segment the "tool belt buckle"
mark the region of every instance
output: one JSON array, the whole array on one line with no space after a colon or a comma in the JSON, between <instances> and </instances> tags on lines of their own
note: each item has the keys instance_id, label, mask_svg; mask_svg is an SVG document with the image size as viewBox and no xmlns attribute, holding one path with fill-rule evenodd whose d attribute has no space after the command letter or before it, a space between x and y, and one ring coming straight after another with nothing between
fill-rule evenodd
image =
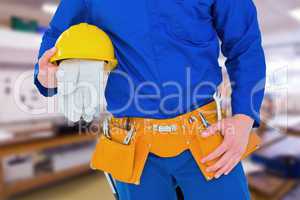
<instances>
[{"instance_id":1,"label":"tool belt buckle","mask_svg":"<svg viewBox=\"0 0 300 200\"><path fill-rule=\"evenodd\" d=\"M177 130L177 126L175 125L153 125L153 130L156 131L160 132L161 133L168 133L175 132Z\"/></svg>"}]
</instances>

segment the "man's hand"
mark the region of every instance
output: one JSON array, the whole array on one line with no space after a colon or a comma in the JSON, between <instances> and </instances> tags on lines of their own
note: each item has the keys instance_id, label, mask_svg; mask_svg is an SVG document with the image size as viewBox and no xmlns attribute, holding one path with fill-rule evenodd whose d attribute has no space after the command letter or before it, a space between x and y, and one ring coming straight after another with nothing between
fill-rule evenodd
<instances>
[{"instance_id":1,"label":"man's hand","mask_svg":"<svg viewBox=\"0 0 300 200\"><path fill-rule=\"evenodd\" d=\"M225 174L225 175L229 174L232 170L240 161L243 155L246 150L248 144L249 136L251 130L254 122L254 120L247 116L242 114L239 114L232 117L226 118L210 126L206 131L202 132L202 137L208 137L215 134L219 130L224 137L223 142L216 150L206 157L202 159L203 163L219 158L219 160L212 166L206 169L209 172L215 172L215 178L219 178L221 175Z\"/></svg>"},{"instance_id":2,"label":"man's hand","mask_svg":"<svg viewBox=\"0 0 300 200\"><path fill-rule=\"evenodd\" d=\"M56 72L58 68L57 66L51 63L50 62L51 57L56 53L56 49L54 46L54 48L47 50L39 60L38 65L39 63L39 68L38 79L43 86L47 88L56 88L57 86Z\"/></svg>"}]
</instances>

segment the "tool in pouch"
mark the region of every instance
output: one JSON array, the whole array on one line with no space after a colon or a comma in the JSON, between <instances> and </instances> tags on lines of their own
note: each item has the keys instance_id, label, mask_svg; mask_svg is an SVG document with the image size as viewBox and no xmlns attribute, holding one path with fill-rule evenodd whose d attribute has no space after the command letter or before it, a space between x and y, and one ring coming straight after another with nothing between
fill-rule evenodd
<instances>
[{"instance_id":1,"label":"tool in pouch","mask_svg":"<svg viewBox=\"0 0 300 200\"><path fill-rule=\"evenodd\" d=\"M205 128L207 128L211 125L210 124L201 112L199 112L199 115L203 125L204 125Z\"/></svg>"},{"instance_id":2,"label":"tool in pouch","mask_svg":"<svg viewBox=\"0 0 300 200\"><path fill-rule=\"evenodd\" d=\"M102 125L102 129L104 136L108 138L109 139L111 139L109 132L109 119L107 116L103 121Z\"/></svg>"},{"instance_id":3,"label":"tool in pouch","mask_svg":"<svg viewBox=\"0 0 300 200\"><path fill-rule=\"evenodd\" d=\"M218 89L217 89L213 96L214 99L216 103L217 111L217 118L219 122L222 118L222 107L221 109L222 99L221 94Z\"/></svg>"},{"instance_id":4,"label":"tool in pouch","mask_svg":"<svg viewBox=\"0 0 300 200\"><path fill-rule=\"evenodd\" d=\"M135 139L134 141L135 130L132 126L129 130L117 127L111 127L110 119L107 118L103 121L102 126L103 134L100 138L94 152L91 162L91 167L94 169L99 169L103 171L107 174L111 174L114 179L121 180L128 180L132 177L134 165L135 149ZM108 180L109 184L113 184L109 179Z\"/></svg>"},{"instance_id":5,"label":"tool in pouch","mask_svg":"<svg viewBox=\"0 0 300 200\"><path fill-rule=\"evenodd\" d=\"M222 99L221 94L218 89L217 89L213 96L213 98L216 104L217 118L217 119L219 122L222 118L222 109L221 105L222 103ZM202 112L199 112L199 116L201 120L201 121L205 128L207 128L211 125L210 124L205 117Z\"/></svg>"},{"instance_id":6,"label":"tool in pouch","mask_svg":"<svg viewBox=\"0 0 300 200\"><path fill-rule=\"evenodd\" d=\"M126 137L124 138L123 143L125 145L129 145L131 141L133 138L135 131L133 126L130 126L128 121L127 120L127 124L125 128L127 131ZM104 136L111 140L112 138L110 134L110 129L109 125L110 123L110 119L111 118L107 117L103 120L102 127L102 129Z\"/></svg>"}]
</instances>

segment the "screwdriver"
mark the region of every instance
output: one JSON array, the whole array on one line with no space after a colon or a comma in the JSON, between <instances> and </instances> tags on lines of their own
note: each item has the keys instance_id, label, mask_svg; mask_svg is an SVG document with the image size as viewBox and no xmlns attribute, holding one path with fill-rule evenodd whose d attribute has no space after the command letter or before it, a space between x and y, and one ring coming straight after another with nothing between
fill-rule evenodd
<instances>
[{"instance_id":1,"label":"screwdriver","mask_svg":"<svg viewBox=\"0 0 300 200\"><path fill-rule=\"evenodd\" d=\"M202 113L200 111L199 115L201 119L202 123L203 124L205 128L207 128L211 125L209 123Z\"/></svg>"}]
</instances>

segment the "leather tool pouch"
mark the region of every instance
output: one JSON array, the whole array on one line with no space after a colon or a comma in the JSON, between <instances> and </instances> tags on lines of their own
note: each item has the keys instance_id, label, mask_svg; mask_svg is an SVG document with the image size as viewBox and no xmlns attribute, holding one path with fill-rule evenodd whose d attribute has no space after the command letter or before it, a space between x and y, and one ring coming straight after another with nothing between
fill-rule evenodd
<instances>
[{"instance_id":1,"label":"leather tool pouch","mask_svg":"<svg viewBox=\"0 0 300 200\"><path fill-rule=\"evenodd\" d=\"M201 152L203 158L211 153L221 145L223 141L223 137L220 133L216 133L218 134L211 136L207 138L203 138L199 135L197 138L198 141L201 149L200 148ZM249 142L246 150L242 157L242 159L246 158L248 156L260 147L261 143L261 139L259 137L256 133L251 133L249 137ZM210 162L207 162L206 165L210 166L215 163L218 159L217 157L217 159Z\"/></svg>"},{"instance_id":2,"label":"leather tool pouch","mask_svg":"<svg viewBox=\"0 0 300 200\"><path fill-rule=\"evenodd\" d=\"M224 139L223 134L222 136L220 132L218 132L214 135L210 136L204 139L198 131L194 134L193 140L191 142L190 149L201 171L207 180L209 180L213 179L214 175L214 173L208 172L205 170L210 166L211 166L217 162L220 158L217 158L214 160L204 163L201 162L201 159L207 156L219 147L222 143ZM261 140L260 138L256 133L252 132L249 137L248 145L246 150L241 159L242 160L258 149L261 145ZM208 120L209 123L212 124L217 122L217 116L206 116Z\"/></svg>"},{"instance_id":3,"label":"leather tool pouch","mask_svg":"<svg viewBox=\"0 0 300 200\"><path fill-rule=\"evenodd\" d=\"M212 180L215 174L212 172L207 172L206 169L216 163L219 159L219 158L216 159L206 163L201 163L201 159L205 157L211 153L217 148L220 146L223 141L223 137L220 133L215 135L207 138L202 138L201 136L197 135L194 142L192 142L191 146L191 150L193 155L196 159L196 161L200 168L206 180ZM251 132L250 136L248 146L242 158L243 159L250 155L252 153L259 148L261 144L261 140L257 134Z\"/></svg>"},{"instance_id":4,"label":"leather tool pouch","mask_svg":"<svg viewBox=\"0 0 300 200\"><path fill-rule=\"evenodd\" d=\"M108 138L103 135L100 138L95 151L92 158L91 165L92 168L104 171L110 173L115 179L120 180L130 180L133 174L135 149L135 141L133 140L127 145L122 143L126 136L127 131L122 129L117 128L113 128L110 132L112 138Z\"/></svg>"},{"instance_id":5,"label":"leather tool pouch","mask_svg":"<svg viewBox=\"0 0 300 200\"><path fill-rule=\"evenodd\" d=\"M219 147L222 143L224 138L219 131L215 135L205 138L201 137L201 134L197 134L197 140L200 146L200 153L202 158L205 157L211 153ZM261 139L255 132L251 132L249 137L247 149L246 150L242 157L242 160L258 149L261 145ZM218 159L218 158L214 160L206 163L205 164L206 166L210 166L214 164ZM210 121L208 122L212 124L217 122L217 116L216 116L209 120ZM224 118L226 114L222 113L222 117Z\"/></svg>"},{"instance_id":6,"label":"leather tool pouch","mask_svg":"<svg viewBox=\"0 0 300 200\"><path fill-rule=\"evenodd\" d=\"M223 140L223 136L219 133L218 134L211 136L207 138L202 138L199 134L196 138L197 142L198 141L196 146L192 149L196 152L194 152L194 155L198 155L195 147L199 147L200 149L199 154L201 158L201 159L205 157L211 153L217 148L220 146ZM250 136L248 145L246 150L242 157L242 159L246 158L248 156L260 147L261 144L261 140L259 136L255 133L251 133ZM216 159L211 161L204 164L200 163L198 163L201 169L202 173L203 173L207 180L211 180L214 176L214 173L212 173L206 172L206 169L210 166L211 166L217 162L219 158Z\"/></svg>"}]
</instances>

